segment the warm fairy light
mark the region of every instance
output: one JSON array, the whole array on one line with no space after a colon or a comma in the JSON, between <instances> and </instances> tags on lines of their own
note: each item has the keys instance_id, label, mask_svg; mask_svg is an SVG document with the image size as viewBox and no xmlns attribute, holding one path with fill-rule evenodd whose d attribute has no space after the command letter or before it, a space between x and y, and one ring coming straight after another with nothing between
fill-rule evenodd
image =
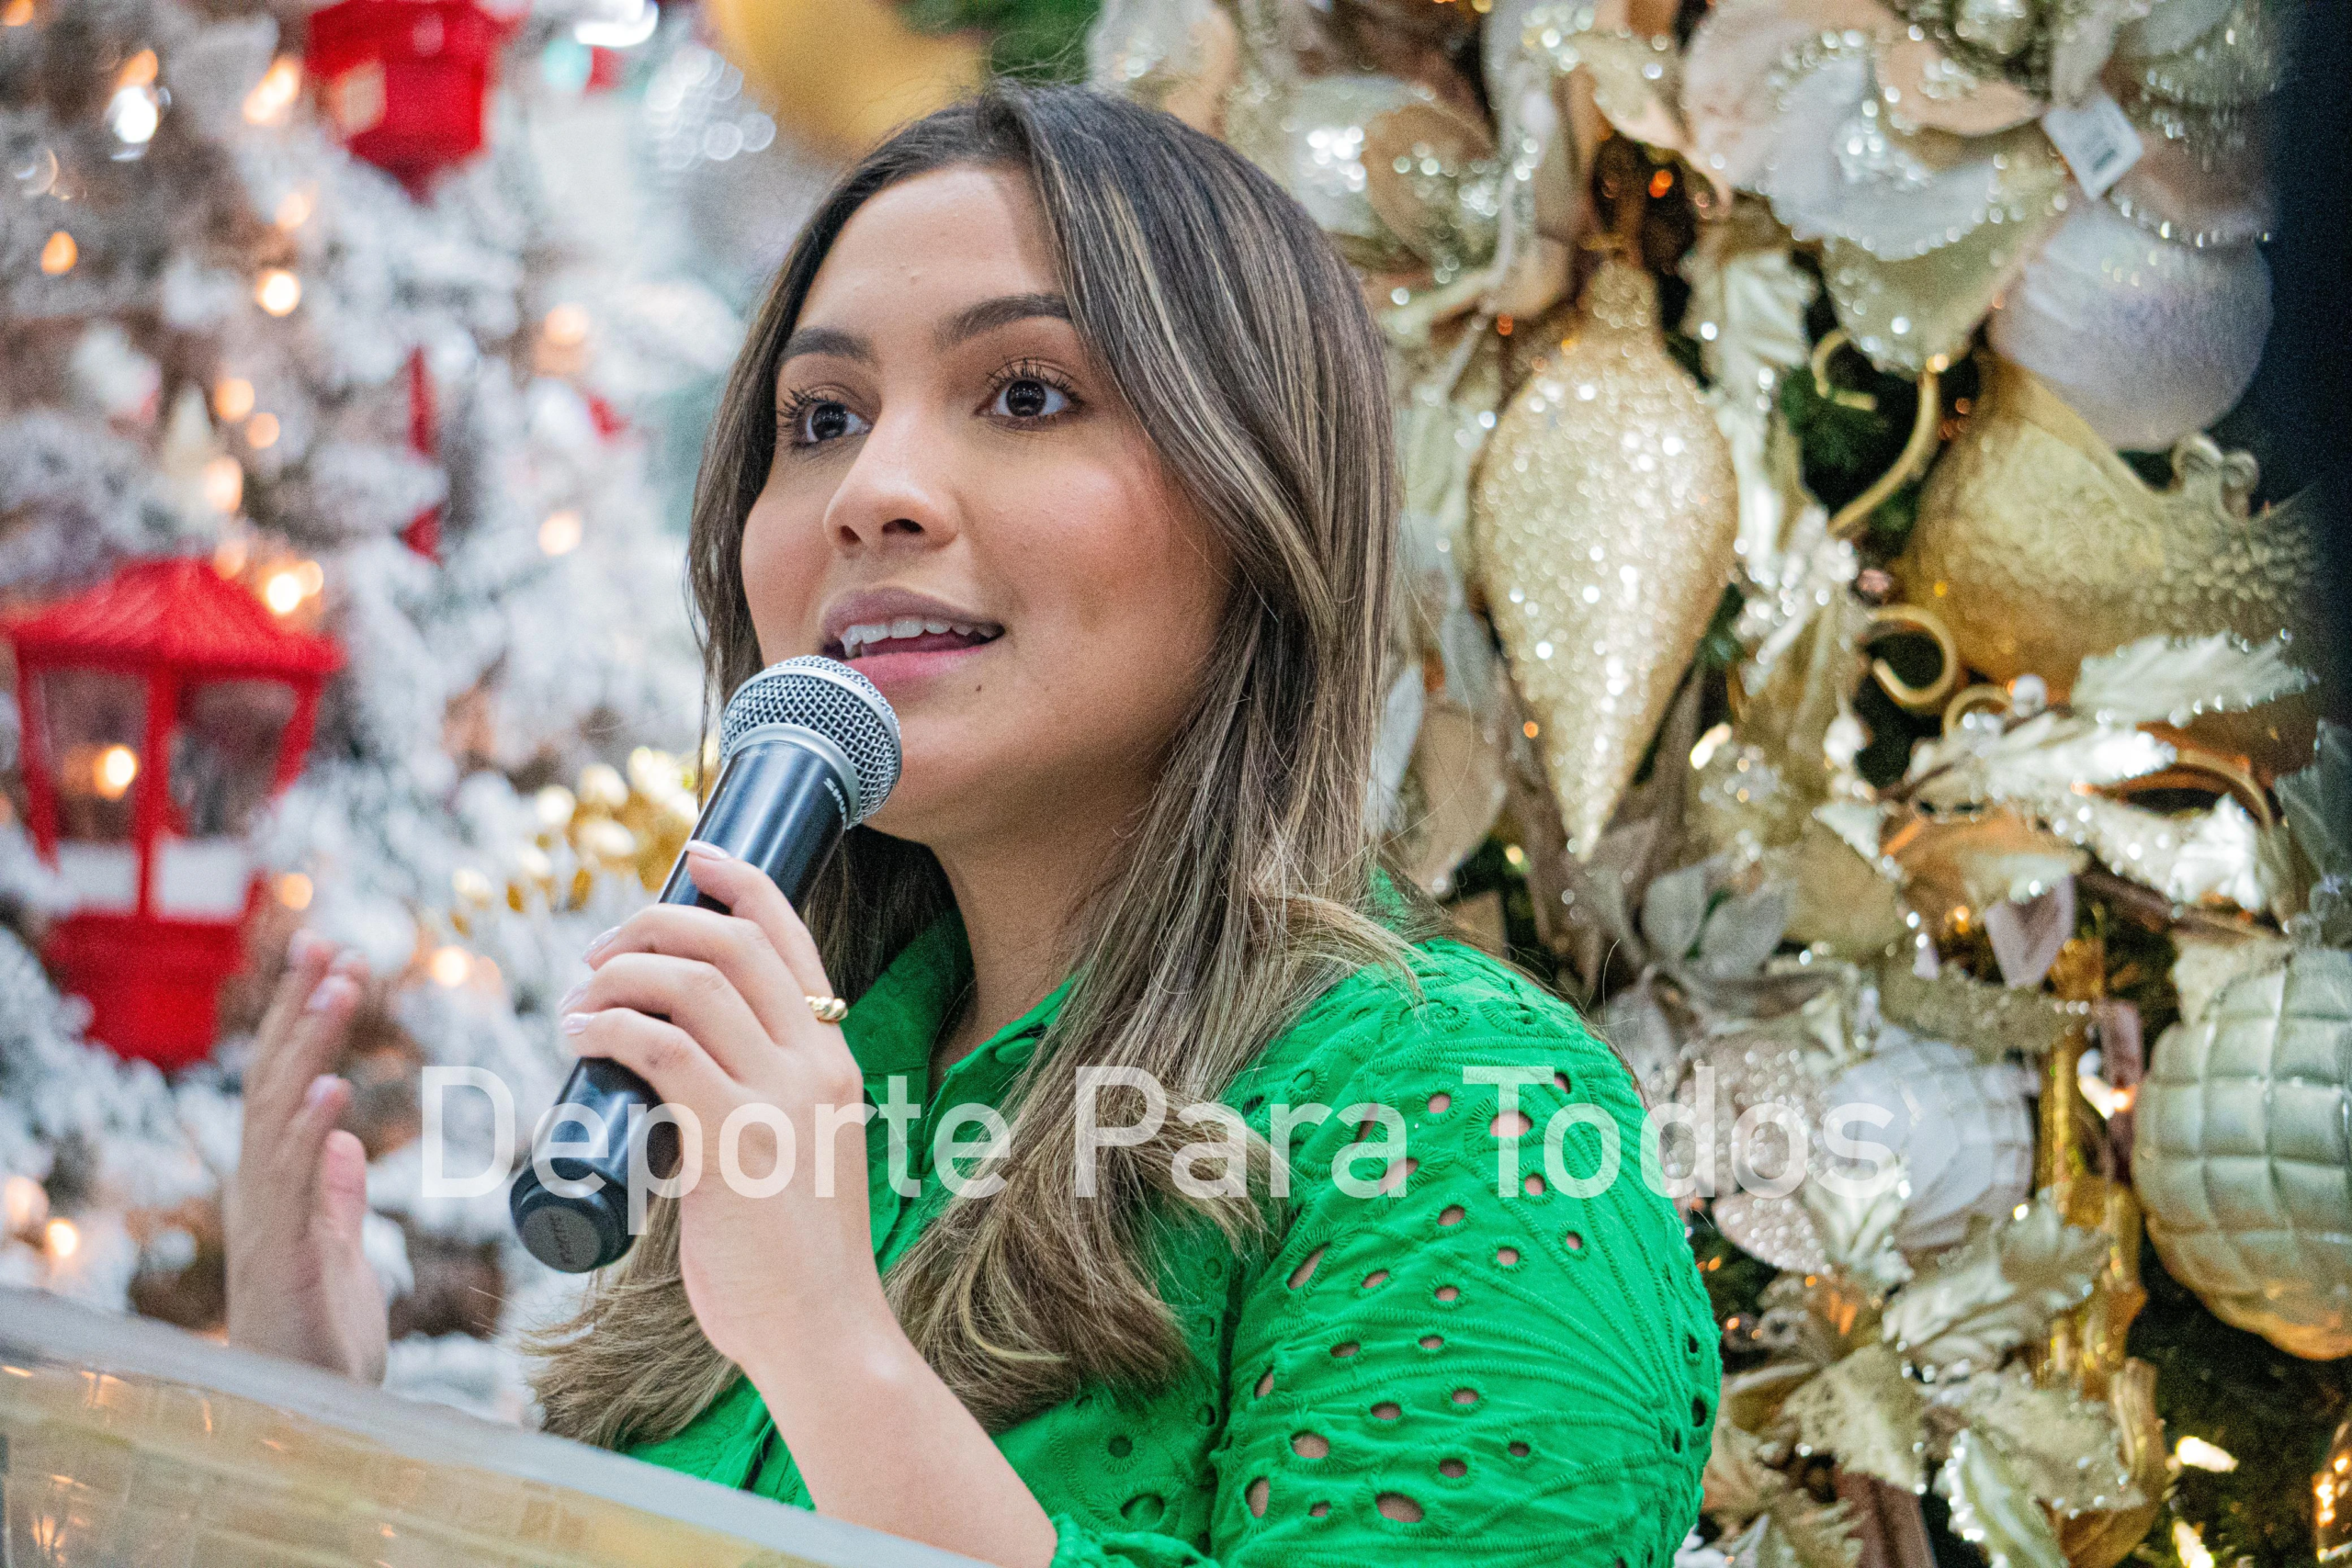
<instances>
[{"instance_id":1,"label":"warm fairy light","mask_svg":"<svg viewBox=\"0 0 2352 1568\"><path fill-rule=\"evenodd\" d=\"M1671 190L1674 181L1674 175L1670 169L1661 168L1655 172L1649 183L1648 193L1652 198L1662 198Z\"/></svg>"},{"instance_id":2,"label":"warm fairy light","mask_svg":"<svg viewBox=\"0 0 2352 1568\"><path fill-rule=\"evenodd\" d=\"M202 492L207 502L214 511L224 515L235 514L241 505L243 477L242 467L233 457L224 454L209 460L204 465L201 476Z\"/></svg>"},{"instance_id":3,"label":"warm fairy light","mask_svg":"<svg viewBox=\"0 0 2352 1568\"><path fill-rule=\"evenodd\" d=\"M466 983L473 971L473 958L465 949L450 943L434 951L427 964L428 972L435 982L446 987L457 987Z\"/></svg>"},{"instance_id":4,"label":"warm fairy light","mask_svg":"<svg viewBox=\"0 0 2352 1568\"><path fill-rule=\"evenodd\" d=\"M254 415L245 426L245 436L249 445L256 450L266 449L277 442L280 434L280 423L274 414L265 412Z\"/></svg>"},{"instance_id":5,"label":"warm fairy light","mask_svg":"<svg viewBox=\"0 0 2352 1568\"><path fill-rule=\"evenodd\" d=\"M13 28L24 26L31 21L34 12L33 0L8 0L5 8L0 8L0 27Z\"/></svg>"},{"instance_id":6,"label":"warm fairy light","mask_svg":"<svg viewBox=\"0 0 2352 1568\"><path fill-rule=\"evenodd\" d=\"M69 1219L58 1218L50 1221L44 1230L47 1247L51 1256L60 1260L71 1258L78 1248L80 1241L78 1230Z\"/></svg>"},{"instance_id":7,"label":"warm fairy light","mask_svg":"<svg viewBox=\"0 0 2352 1568\"><path fill-rule=\"evenodd\" d=\"M1693 770L1703 770L1719 749L1731 739L1732 731L1729 723L1718 723L1703 733L1693 746L1690 755L1690 763Z\"/></svg>"},{"instance_id":8,"label":"warm fairy light","mask_svg":"<svg viewBox=\"0 0 2352 1568\"><path fill-rule=\"evenodd\" d=\"M290 910L300 911L310 907L313 895L313 886L310 878L300 873L288 873L277 878L275 885L276 895L279 902Z\"/></svg>"},{"instance_id":9,"label":"warm fairy light","mask_svg":"<svg viewBox=\"0 0 2352 1568\"><path fill-rule=\"evenodd\" d=\"M1536 721L1529 719L1522 726L1522 733L1528 739L1532 739L1537 738L1540 733L1540 728Z\"/></svg>"},{"instance_id":10,"label":"warm fairy light","mask_svg":"<svg viewBox=\"0 0 2352 1568\"><path fill-rule=\"evenodd\" d=\"M72 235L62 229L52 232L42 247L40 265L44 275L57 276L67 272L74 265L78 256L78 247Z\"/></svg>"},{"instance_id":11,"label":"warm fairy light","mask_svg":"<svg viewBox=\"0 0 2352 1568\"><path fill-rule=\"evenodd\" d=\"M271 574L265 582L262 596L266 606L276 615L287 615L300 605L304 596L300 577L292 570L281 570Z\"/></svg>"},{"instance_id":12,"label":"warm fairy light","mask_svg":"<svg viewBox=\"0 0 2352 1568\"><path fill-rule=\"evenodd\" d=\"M2184 1436L2175 1449L2175 1458L2184 1465L2217 1473L2228 1473L2237 1469L2239 1462L2233 1455L2215 1445L2194 1436Z\"/></svg>"},{"instance_id":13,"label":"warm fairy light","mask_svg":"<svg viewBox=\"0 0 2352 1568\"><path fill-rule=\"evenodd\" d=\"M283 317L298 307L301 295L300 279L290 270L274 267L264 270L257 280L254 294L255 300L265 311L273 316Z\"/></svg>"},{"instance_id":14,"label":"warm fairy light","mask_svg":"<svg viewBox=\"0 0 2352 1568\"><path fill-rule=\"evenodd\" d=\"M1510 844L1506 846L1503 852L1506 862L1515 869L1523 869L1527 859L1524 850L1519 844Z\"/></svg>"},{"instance_id":15,"label":"warm fairy light","mask_svg":"<svg viewBox=\"0 0 2352 1568\"><path fill-rule=\"evenodd\" d=\"M137 753L127 745L116 744L107 748L98 754L93 769L94 787L100 797L110 801L121 799L139 773L140 762Z\"/></svg>"},{"instance_id":16,"label":"warm fairy light","mask_svg":"<svg viewBox=\"0 0 2352 1568\"><path fill-rule=\"evenodd\" d=\"M577 547L582 541L583 531L582 516L575 510L566 508L549 514L540 525L537 536L540 547L548 556L561 556Z\"/></svg>"},{"instance_id":17,"label":"warm fairy light","mask_svg":"<svg viewBox=\"0 0 2352 1568\"><path fill-rule=\"evenodd\" d=\"M252 412L255 397L254 389L250 381L242 377L225 377L216 384L213 392L213 403L217 415L227 422L242 420Z\"/></svg>"},{"instance_id":18,"label":"warm fairy light","mask_svg":"<svg viewBox=\"0 0 2352 1568\"><path fill-rule=\"evenodd\" d=\"M2214 1568L2214 1559L2195 1527L2186 1520L2177 1519L2173 1522L2172 1533L2176 1552L2185 1568Z\"/></svg>"},{"instance_id":19,"label":"warm fairy light","mask_svg":"<svg viewBox=\"0 0 2352 1568\"><path fill-rule=\"evenodd\" d=\"M474 867L460 867L452 874L453 891L461 901L480 907L487 907L496 896L496 888L486 874Z\"/></svg>"},{"instance_id":20,"label":"warm fairy light","mask_svg":"<svg viewBox=\"0 0 2352 1568\"><path fill-rule=\"evenodd\" d=\"M2078 1077L2078 1087L2085 1099L2102 1118L2110 1120L2116 1115L2131 1109L2136 1099L2136 1089L2132 1086L2119 1087L2109 1084L2104 1078L2089 1074L2080 1074Z\"/></svg>"},{"instance_id":21,"label":"warm fairy light","mask_svg":"<svg viewBox=\"0 0 2352 1568\"><path fill-rule=\"evenodd\" d=\"M243 570L250 553L248 542L243 538L233 535L223 539L216 548L213 557L213 569L219 576L232 579L240 575Z\"/></svg>"},{"instance_id":22,"label":"warm fairy light","mask_svg":"<svg viewBox=\"0 0 2352 1568\"><path fill-rule=\"evenodd\" d=\"M48 1201L45 1190L40 1183L27 1176L12 1175L0 1184L0 1229L10 1235L28 1233L39 1227L47 1217Z\"/></svg>"},{"instance_id":23,"label":"warm fairy light","mask_svg":"<svg viewBox=\"0 0 2352 1568\"><path fill-rule=\"evenodd\" d=\"M323 568L318 561L306 560L294 567L293 573L297 583L303 596L314 595L322 590L324 582Z\"/></svg>"},{"instance_id":24,"label":"warm fairy light","mask_svg":"<svg viewBox=\"0 0 2352 1568\"><path fill-rule=\"evenodd\" d=\"M118 88L145 86L154 82L158 73L158 58L153 49L142 49L126 62L118 80Z\"/></svg>"},{"instance_id":25,"label":"warm fairy light","mask_svg":"<svg viewBox=\"0 0 2352 1568\"><path fill-rule=\"evenodd\" d=\"M279 203L274 214L274 220L279 228L289 231L300 227L311 213L314 208L314 197L309 189L298 189L288 194Z\"/></svg>"},{"instance_id":26,"label":"warm fairy light","mask_svg":"<svg viewBox=\"0 0 2352 1568\"><path fill-rule=\"evenodd\" d=\"M279 56L271 65L245 98L242 112L248 122L257 126L280 122L292 106L299 92L301 76L300 63L292 56Z\"/></svg>"},{"instance_id":27,"label":"warm fairy light","mask_svg":"<svg viewBox=\"0 0 2352 1568\"><path fill-rule=\"evenodd\" d=\"M152 140L161 122L161 100L153 88L142 85L131 85L119 88L109 101L105 116L109 128L119 141L132 146L141 146Z\"/></svg>"},{"instance_id":28,"label":"warm fairy light","mask_svg":"<svg viewBox=\"0 0 2352 1568\"><path fill-rule=\"evenodd\" d=\"M544 334L551 344L566 347L575 346L585 341L590 330L590 318L585 309L575 303L564 303L556 306L548 312L543 324Z\"/></svg>"},{"instance_id":29,"label":"warm fairy light","mask_svg":"<svg viewBox=\"0 0 2352 1568\"><path fill-rule=\"evenodd\" d=\"M559 784L550 784L538 790L533 797L534 809L542 828L548 831L560 831L570 824L577 808L577 799L572 791Z\"/></svg>"}]
</instances>

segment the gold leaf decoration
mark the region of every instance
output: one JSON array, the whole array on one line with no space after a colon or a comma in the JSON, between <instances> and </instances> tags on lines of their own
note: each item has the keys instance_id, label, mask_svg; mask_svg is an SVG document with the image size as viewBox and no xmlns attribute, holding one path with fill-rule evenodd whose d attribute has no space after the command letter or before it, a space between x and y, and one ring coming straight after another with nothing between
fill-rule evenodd
<instances>
[{"instance_id":1,"label":"gold leaf decoration","mask_svg":"<svg viewBox=\"0 0 2352 1568\"><path fill-rule=\"evenodd\" d=\"M1978 1433L1994 1441L2029 1495L2067 1515L2135 1506L2145 1500L2134 1483L2123 1456L2114 1421L2106 1404L2088 1402L2065 1385L2039 1385L2019 1369L1970 1379L1962 1402Z\"/></svg>"},{"instance_id":2,"label":"gold leaf decoration","mask_svg":"<svg viewBox=\"0 0 2352 1568\"><path fill-rule=\"evenodd\" d=\"M2066 1568L2066 1561L2048 1517L2028 1493L2014 1469L1992 1443L1972 1429L1953 1438L1951 1454L1937 1478L1937 1491L1951 1502L1953 1530L1983 1551L1993 1568Z\"/></svg>"},{"instance_id":3,"label":"gold leaf decoration","mask_svg":"<svg viewBox=\"0 0 2352 1568\"><path fill-rule=\"evenodd\" d=\"M1928 1398L1919 1385L1905 1377L1896 1353L1883 1344L1860 1348L1806 1383L1788 1402L1785 1409L1797 1425L1802 1443L1815 1452L1835 1454L1841 1468L1860 1472L1908 1490L1916 1490L1925 1482L1923 1429Z\"/></svg>"},{"instance_id":4,"label":"gold leaf decoration","mask_svg":"<svg viewBox=\"0 0 2352 1568\"><path fill-rule=\"evenodd\" d=\"M1944 1258L1936 1268L1917 1279L1887 1305L1883 1336L1909 1362L1953 1372L1992 1370L2007 1354L2039 1335L2052 1317L2087 1297L2106 1251L2105 1238L2064 1224L2052 1203L2036 1200L2022 1216L1996 1226Z\"/></svg>"}]
</instances>

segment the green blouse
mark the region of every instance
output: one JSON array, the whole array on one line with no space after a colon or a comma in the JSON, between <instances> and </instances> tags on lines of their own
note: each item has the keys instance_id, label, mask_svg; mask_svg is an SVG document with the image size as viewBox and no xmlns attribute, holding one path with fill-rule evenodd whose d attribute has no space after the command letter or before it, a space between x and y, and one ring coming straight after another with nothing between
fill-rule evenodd
<instances>
[{"instance_id":1,"label":"green blouse","mask_svg":"<svg viewBox=\"0 0 2352 1568\"><path fill-rule=\"evenodd\" d=\"M1276 1103L1333 1108L1291 1134L1292 1186L1283 1232L1263 1255L1234 1258L1206 1227L1174 1234L1161 1258L1162 1289L1193 1350L1189 1371L1148 1393L1093 1387L997 1435L998 1445L1058 1528L1055 1568L1270 1568L1450 1562L1467 1546L1481 1563L1666 1568L1696 1516L1720 1374L1716 1331L1677 1213L1641 1177L1640 1104L1625 1070L1556 997L1473 949L1442 939L1413 949L1419 1001L1394 973L1369 967L1336 984L1264 1051L1224 1098L1261 1135ZM935 1115L961 1102L1000 1104L1067 994L1069 983L927 1085L932 1043L969 974L962 927L952 919L910 943L850 1011L842 1026L877 1105L895 1074L922 1110L903 1146L921 1195L902 1200L888 1179L883 1119L867 1123L874 1248L886 1271L949 1200L931 1159ZM740 1380L676 1436L629 1450L637 1458L806 1507L809 1495L749 1380ZM1348 1196L1331 1179L1335 1156L1365 1132L1366 1104L1392 1106L1404 1118L1405 1156L1372 1197ZM1513 1069L1529 1131L1516 1142L1516 1174L1503 1175L1496 1071ZM1618 1178L1600 1184L1605 1122L1616 1128ZM1360 1190L1383 1179L1384 1166L1366 1154L1350 1170ZM1565 1118L1548 1177L1544 1134L1564 1106L1591 1107Z\"/></svg>"}]
</instances>

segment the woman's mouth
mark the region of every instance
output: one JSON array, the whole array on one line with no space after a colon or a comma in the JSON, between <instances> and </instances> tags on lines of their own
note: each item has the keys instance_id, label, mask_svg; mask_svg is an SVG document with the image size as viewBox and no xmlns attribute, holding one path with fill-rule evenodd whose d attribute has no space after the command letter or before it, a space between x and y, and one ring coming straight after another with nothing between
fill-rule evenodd
<instances>
[{"instance_id":1,"label":"woman's mouth","mask_svg":"<svg viewBox=\"0 0 2352 1568\"><path fill-rule=\"evenodd\" d=\"M956 652L981 646L1002 635L1002 627L990 623L900 616L893 620L854 624L844 628L837 647L827 650L849 663L886 655Z\"/></svg>"}]
</instances>

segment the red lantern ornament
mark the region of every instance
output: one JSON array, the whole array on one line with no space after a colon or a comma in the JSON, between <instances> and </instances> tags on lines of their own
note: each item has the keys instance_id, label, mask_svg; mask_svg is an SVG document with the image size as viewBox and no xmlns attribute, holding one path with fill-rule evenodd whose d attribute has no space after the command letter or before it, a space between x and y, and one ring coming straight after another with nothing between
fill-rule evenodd
<instances>
[{"instance_id":1,"label":"red lantern ornament","mask_svg":"<svg viewBox=\"0 0 2352 1568\"><path fill-rule=\"evenodd\" d=\"M311 13L307 62L330 118L354 154L390 172L421 199L435 174L477 153L484 141L484 113L498 56L512 24L469 0L340 0Z\"/></svg>"},{"instance_id":2,"label":"red lantern ornament","mask_svg":"<svg viewBox=\"0 0 2352 1568\"><path fill-rule=\"evenodd\" d=\"M217 987L240 964L240 928L260 891L247 834L258 811L299 775L309 747L320 692L343 658L332 638L283 626L248 591L199 559L140 561L83 596L7 617L0 631L15 646L28 822L38 852L66 883L75 905L52 929L46 952L68 989L93 1005L92 1034L120 1054L175 1068L203 1058L213 1044Z\"/></svg>"}]
</instances>

